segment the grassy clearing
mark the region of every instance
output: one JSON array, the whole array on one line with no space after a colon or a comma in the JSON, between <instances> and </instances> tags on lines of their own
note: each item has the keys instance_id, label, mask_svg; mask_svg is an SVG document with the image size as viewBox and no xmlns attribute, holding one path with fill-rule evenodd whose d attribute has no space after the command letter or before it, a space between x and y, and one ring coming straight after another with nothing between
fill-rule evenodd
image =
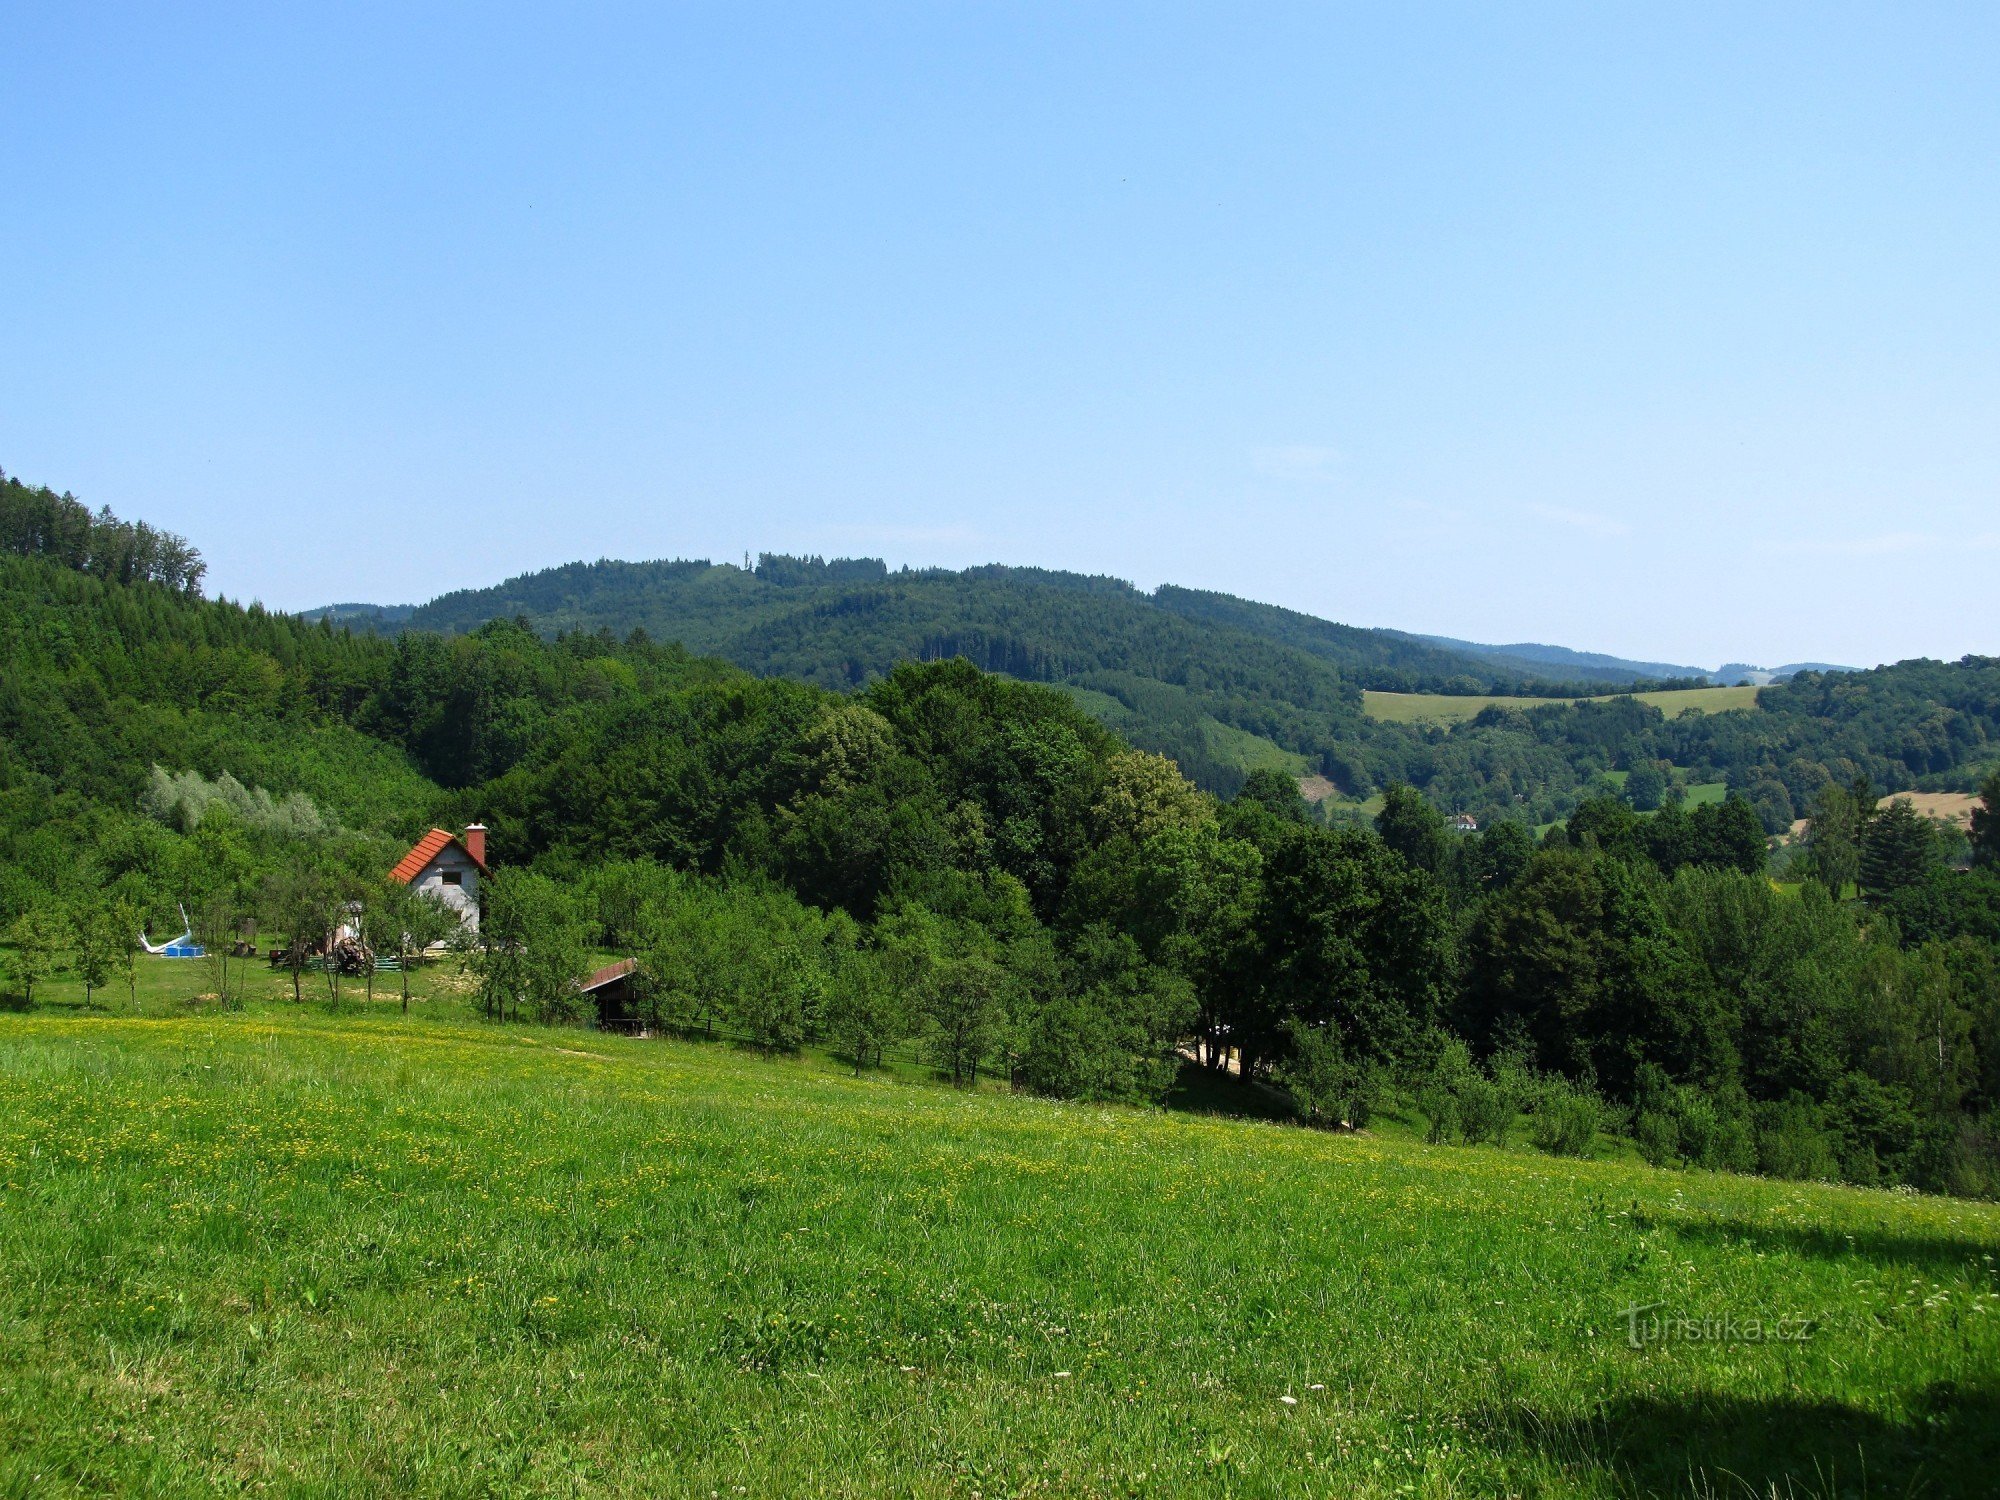
<instances>
[{"instance_id":1,"label":"grassy clearing","mask_svg":"<svg viewBox=\"0 0 2000 1500\"><path fill-rule=\"evenodd\" d=\"M1232 766L1246 773L1262 769L1275 769L1296 778L1311 773L1312 762L1304 755L1285 749L1266 737L1205 717L1200 724L1204 751L1215 761Z\"/></svg>"},{"instance_id":2,"label":"grassy clearing","mask_svg":"<svg viewBox=\"0 0 2000 1500\"><path fill-rule=\"evenodd\" d=\"M1489 705L1522 709L1574 700L1532 697L1474 696L1366 691L1363 696L1365 714L1381 721L1451 725L1467 722ZM1671 690L1624 695L1606 695L1586 701L1606 701L1619 696L1632 696L1661 709L1669 718L1688 712L1714 712L1756 708L1758 689L1752 685L1701 689Z\"/></svg>"},{"instance_id":3,"label":"grassy clearing","mask_svg":"<svg viewBox=\"0 0 2000 1500\"><path fill-rule=\"evenodd\" d=\"M290 1493L1394 1495L1725 1493L1982 1493L2000 1456L2000 1209L1964 1203L1417 1144L1396 1127L1358 1138L1258 1122L1062 1105L844 1076L822 1060L751 1057L725 1048L261 1003L236 1014L0 1016L0 1493L276 1489ZM1805 1341L1628 1344L1623 1308L1654 1303L1675 1316L1813 1319Z\"/></svg>"}]
</instances>

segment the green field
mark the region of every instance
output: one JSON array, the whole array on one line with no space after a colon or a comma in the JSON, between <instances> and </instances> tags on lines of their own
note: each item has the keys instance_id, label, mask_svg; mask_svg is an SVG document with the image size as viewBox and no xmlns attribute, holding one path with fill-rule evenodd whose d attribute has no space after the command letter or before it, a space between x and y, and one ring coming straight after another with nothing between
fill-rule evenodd
<instances>
[{"instance_id":1,"label":"green field","mask_svg":"<svg viewBox=\"0 0 2000 1500\"><path fill-rule=\"evenodd\" d=\"M1522 709L1574 700L1550 698L1379 692L1364 691L1364 710L1369 717L1389 722L1451 725L1469 721L1488 706ZM1608 701L1615 696L1631 696L1660 708L1669 718L1688 712L1714 712L1756 708L1758 689L1752 685L1648 692L1626 695L1606 695L1586 701Z\"/></svg>"},{"instance_id":2,"label":"green field","mask_svg":"<svg viewBox=\"0 0 2000 1500\"><path fill-rule=\"evenodd\" d=\"M0 1494L256 1492L320 1494L1013 1495L1969 1494L1986 1492L2000 1457L2000 1207L1418 1143L1406 1121L1357 1137L1226 1118L1077 1106L848 1075L827 1060L475 1023L444 996L399 1014L254 1001L248 1011L89 1015L62 1007L0 1016ZM1627 1307L1736 1322L1738 1341L1628 1344ZM1807 1319L1801 1340L1749 1342L1750 1319Z\"/></svg>"}]
</instances>

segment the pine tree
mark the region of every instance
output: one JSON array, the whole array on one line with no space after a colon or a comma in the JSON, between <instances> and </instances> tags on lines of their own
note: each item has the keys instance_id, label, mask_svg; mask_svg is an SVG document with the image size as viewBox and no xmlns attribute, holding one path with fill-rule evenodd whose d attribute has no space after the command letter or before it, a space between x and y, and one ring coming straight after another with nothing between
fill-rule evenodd
<instances>
[{"instance_id":1,"label":"pine tree","mask_svg":"<svg viewBox=\"0 0 2000 1500\"><path fill-rule=\"evenodd\" d=\"M1980 787L1980 805L1974 808L1971 815L1971 841L1975 866L2000 867L2000 768L1987 775Z\"/></svg>"},{"instance_id":2,"label":"pine tree","mask_svg":"<svg viewBox=\"0 0 2000 1500\"><path fill-rule=\"evenodd\" d=\"M1879 897L1921 883L1938 861L1937 833L1930 821L1919 815L1908 798L1898 798L1867 822L1861 842L1860 877L1864 891Z\"/></svg>"}]
</instances>

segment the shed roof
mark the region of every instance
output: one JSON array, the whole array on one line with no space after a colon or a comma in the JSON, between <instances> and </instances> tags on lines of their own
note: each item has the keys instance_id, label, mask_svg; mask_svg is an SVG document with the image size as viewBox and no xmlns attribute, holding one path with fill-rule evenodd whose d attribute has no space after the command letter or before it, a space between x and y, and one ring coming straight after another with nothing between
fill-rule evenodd
<instances>
[{"instance_id":1,"label":"shed roof","mask_svg":"<svg viewBox=\"0 0 2000 1500\"><path fill-rule=\"evenodd\" d=\"M409 884L446 848L455 845L484 873L488 869L483 861L474 858L464 845L463 841L444 829L432 828L390 872L390 878L400 883Z\"/></svg>"},{"instance_id":2,"label":"shed roof","mask_svg":"<svg viewBox=\"0 0 2000 1500\"><path fill-rule=\"evenodd\" d=\"M599 969L580 982L579 989L586 994L633 973L637 966L635 959L625 958Z\"/></svg>"}]
</instances>

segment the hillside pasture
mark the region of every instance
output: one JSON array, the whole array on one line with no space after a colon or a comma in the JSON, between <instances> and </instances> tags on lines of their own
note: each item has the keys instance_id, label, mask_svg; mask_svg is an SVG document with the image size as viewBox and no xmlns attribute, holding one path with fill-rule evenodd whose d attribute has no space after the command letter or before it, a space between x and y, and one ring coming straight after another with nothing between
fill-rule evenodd
<instances>
[{"instance_id":1,"label":"hillside pasture","mask_svg":"<svg viewBox=\"0 0 2000 1500\"><path fill-rule=\"evenodd\" d=\"M160 1018L0 1014L0 1494L257 1492L366 1494L1393 1496L1982 1493L2000 1460L2000 1206L1418 1143L1408 1120L1362 1135L856 1079L815 1058L765 1058L729 1048L258 1003Z\"/></svg>"},{"instance_id":2,"label":"hillside pasture","mask_svg":"<svg viewBox=\"0 0 2000 1500\"><path fill-rule=\"evenodd\" d=\"M1670 718L1687 712L1707 713L1756 708L1758 687L1740 686L1603 695L1584 700L1484 695L1456 695L1367 691L1363 695L1365 713L1372 718L1386 722L1450 726L1470 721L1488 706L1521 709L1580 701L1606 701L1627 695L1659 708Z\"/></svg>"},{"instance_id":3,"label":"hillside pasture","mask_svg":"<svg viewBox=\"0 0 2000 1500\"><path fill-rule=\"evenodd\" d=\"M1918 813L1937 822L1954 824L1962 830L1970 830L1973 810L1979 805L1979 798L1973 794L1949 792L1898 792L1881 797L1876 805L1885 811L1894 801L1908 800Z\"/></svg>"}]
</instances>

